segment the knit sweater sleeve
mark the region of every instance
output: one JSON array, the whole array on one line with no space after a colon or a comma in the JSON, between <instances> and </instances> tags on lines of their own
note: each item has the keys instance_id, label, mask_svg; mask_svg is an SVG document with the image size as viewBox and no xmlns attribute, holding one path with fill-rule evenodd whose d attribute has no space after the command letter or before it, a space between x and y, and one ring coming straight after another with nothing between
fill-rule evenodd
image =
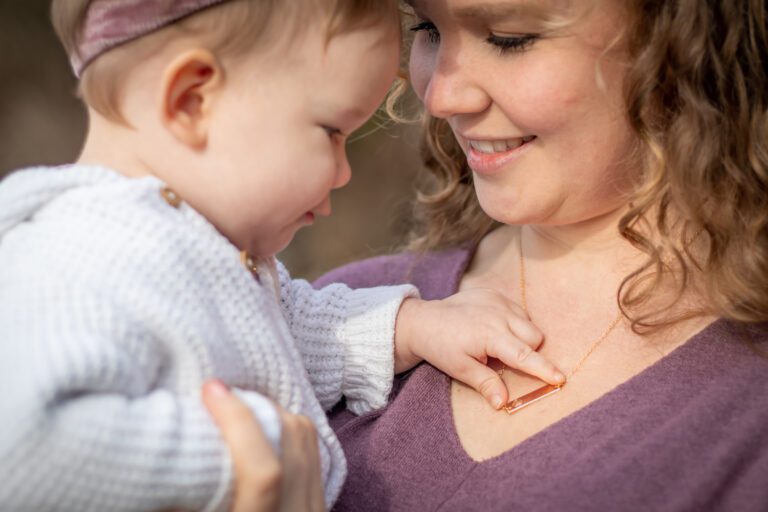
<instances>
[{"instance_id":1,"label":"knit sweater sleeve","mask_svg":"<svg viewBox=\"0 0 768 512\"><path fill-rule=\"evenodd\" d=\"M278 262L281 307L292 334L296 340L311 382L322 406L328 410L344 396L348 407L352 412L359 414L384 406L391 389L394 372L394 347L395 323L400 306L405 298L418 296L418 290L413 285L405 285L354 290L342 284L333 284L317 290L304 280L292 279L284 266Z\"/></svg>"},{"instance_id":2,"label":"knit sweater sleeve","mask_svg":"<svg viewBox=\"0 0 768 512\"><path fill-rule=\"evenodd\" d=\"M87 293L60 285L44 287L6 287L0 299L0 384L5 391L0 395L0 412L5 424L0 431L0 507L4 510L154 510L159 509L228 510L233 483L230 455L198 394L177 394L158 384L161 373L168 370L169 347L161 345L154 331L130 316L131 307L112 302L113 298L98 292ZM279 420L272 404L254 392L238 392L260 422L275 447L279 445Z\"/></svg>"}]
</instances>

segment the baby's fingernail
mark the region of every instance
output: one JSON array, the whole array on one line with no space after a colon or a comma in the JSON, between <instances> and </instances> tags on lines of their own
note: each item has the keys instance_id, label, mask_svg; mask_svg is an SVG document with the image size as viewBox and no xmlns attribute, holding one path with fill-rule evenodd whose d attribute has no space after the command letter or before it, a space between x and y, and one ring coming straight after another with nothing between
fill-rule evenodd
<instances>
[{"instance_id":1,"label":"baby's fingernail","mask_svg":"<svg viewBox=\"0 0 768 512\"><path fill-rule=\"evenodd\" d=\"M498 395L492 395L491 400L491 402L494 408L498 410L502 405L503 401L501 397Z\"/></svg>"},{"instance_id":2,"label":"baby's fingernail","mask_svg":"<svg viewBox=\"0 0 768 512\"><path fill-rule=\"evenodd\" d=\"M219 380L218 379L214 379L207 382L206 387L209 393L215 398L223 398L229 396L230 393L228 387Z\"/></svg>"}]
</instances>

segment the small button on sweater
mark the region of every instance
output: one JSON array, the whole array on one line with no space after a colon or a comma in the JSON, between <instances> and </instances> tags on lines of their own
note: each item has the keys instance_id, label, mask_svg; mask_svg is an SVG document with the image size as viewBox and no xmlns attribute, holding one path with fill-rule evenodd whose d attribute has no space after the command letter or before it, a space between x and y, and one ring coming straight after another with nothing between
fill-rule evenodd
<instances>
[{"instance_id":1,"label":"small button on sweater","mask_svg":"<svg viewBox=\"0 0 768 512\"><path fill-rule=\"evenodd\" d=\"M345 459L323 412L345 396L350 409L358 414L384 405L392 383L394 323L402 299L416 293L414 286L385 287L359 291L335 284L315 292L305 281L291 279L284 267L270 259L258 268L258 279L241 264L238 250L198 213L184 203L174 209L160 194L164 184L153 178L128 179L108 169L80 166L37 168L16 172L0 183L0 389L0 418L0 510L150 510L161 509L226 510L231 502L233 478L229 453L199 397L203 381L216 376L229 386L249 405L276 449L279 445L279 420L267 396L291 412L309 415L318 431L327 505L335 500L346 474Z\"/></svg>"}]
</instances>

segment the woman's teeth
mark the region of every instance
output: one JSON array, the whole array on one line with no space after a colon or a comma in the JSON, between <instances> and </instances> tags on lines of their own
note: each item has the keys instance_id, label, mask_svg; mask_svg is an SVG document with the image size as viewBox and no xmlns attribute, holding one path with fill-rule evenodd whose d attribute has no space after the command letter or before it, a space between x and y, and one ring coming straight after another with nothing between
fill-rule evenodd
<instances>
[{"instance_id":1,"label":"woman's teeth","mask_svg":"<svg viewBox=\"0 0 768 512\"><path fill-rule=\"evenodd\" d=\"M535 136L526 136L526 137L504 140L497 140L493 141L485 140L469 140L468 143L470 147L481 153L489 154L505 152L516 149L525 143L529 142L535 138Z\"/></svg>"}]
</instances>

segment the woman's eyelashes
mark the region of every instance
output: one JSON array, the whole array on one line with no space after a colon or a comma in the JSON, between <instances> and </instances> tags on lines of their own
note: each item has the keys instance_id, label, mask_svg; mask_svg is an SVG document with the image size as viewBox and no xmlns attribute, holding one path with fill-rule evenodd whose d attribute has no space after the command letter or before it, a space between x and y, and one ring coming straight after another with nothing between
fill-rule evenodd
<instances>
[{"instance_id":1,"label":"woman's eyelashes","mask_svg":"<svg viewBox=\"0 0 768 512\"><path fill-rule=\"evenodd\" d=\"M420 32L425 32L428 42L435 44L440 41L440 36L439 32L436 27L432 22L427 21L423 21L415 25L410 28L410 31L415 33Z\"/></svg>"},{"instance_id":2,"label":"woman's eyelashes","mask_svg":"<svg viewBox=\"0 0 768 512\"><path fill-rule=\"evenodd\" d=\"M486 38L486 42L496 48L497 48L500 53L503 54L509 51L514 52L520 52L524 51L534 44L540 36L537 34L525 34L513 36L501 36L492 34Z\"/></svg>"},{"instance_id":3,"label":"woman's eyelashes","mask_svg":"<svg viewBox=\"0 0 768 512\"><path fill-rule=\"evenodd\" d=\"M504 36L491 33L485 38L485 42L497 49L502 54L509 52L520 52L524 51L534 44L540 38L540 34L524 34ZM440 33L434 23L427 21L423 21L409 28L413 32L424 32L429 43L437 45L440 41Z\"/></svg>"}]
</instances>

